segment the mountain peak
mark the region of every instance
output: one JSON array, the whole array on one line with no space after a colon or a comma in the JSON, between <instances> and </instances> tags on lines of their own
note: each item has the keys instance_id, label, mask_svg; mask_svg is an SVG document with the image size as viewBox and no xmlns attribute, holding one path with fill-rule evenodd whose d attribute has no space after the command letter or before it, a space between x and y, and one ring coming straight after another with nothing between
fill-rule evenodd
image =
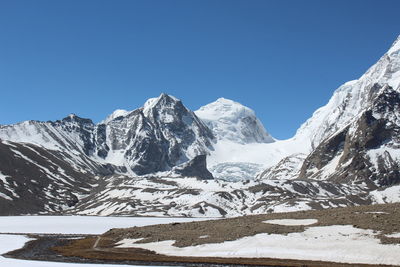
<instances>
[{"instance_id":1,"label":"mountain peak","mask_svg":"<svg viewBox=\"0 0 400 267\"><path fill-rule=\"evenodd\" d=\"M221 97L219 98L214 102L217 102L223 104L227 104L231 105L236 104L242 105L241 104L230 99L224 98L225 97Z\"/></svg>"},{"instance_id":2,"label":"mountain peak","mask_svg":"<svg viewBox=\"0 0 400 267\"><path fill-rule=\"evenodd\" d=\"M80 117L73 113L70 114L66 117L62 119L62 121L69 122L75 122L86 123L93 124L92 120L91 119L83 118Z\"/></svg>"},{"instance_id":3,"label":"mountain peak","mask_svg":"<svg viewBox=\"0 0 400 267\"><path fill-rule=\"evenodd\" d=\"M181 101L179 99L171 95L165 94L167 93L161 93L160 96L153 98L148 99L145 103L143 107L143 112L144 114L148 114L148 112L157 106L171 106Z\"/></svg>"},{"instance_id":4,"label":"mountain peak","mask_svg":"<svg viewBox=\"0 0 400 267\"><path fill-rule=\"evenodd\" d=\"M130 113L132 111L128 111L123 109L118 109L116 110L108 116L102 121L98 124L106 124L111 121L119 117L123 117Z\"/></svg>"},{"instance_id":5,"label":"mountain peak","mask_svg":"<svg viewBox=\"0 0 400 267\"><path fill-rule=\"evenodd\" d=\"M396 52L400 52L400 35L399 35L396 40L395 40L390 48L387 53L389 55L390 55Z\"/></svg>"},{"instance_id":6,"label":"mountain peak","mask_svg":"<svg viewBox=\"0 0 400 267\"><path fill-rule=\"evenodd\" d=\"M314 112L313 116L304 123L297 131L295 138L300 139L309 144L311 149L317 147L323 140L331 135L335 132L343 128L358 117L363 111L371 105L371 101L378 92L375 88L382 88L385 84L398 91L400 90L400 35L388 51L358 79L353 81L348 82L336 89L333 95L326 105Z\"/></svg>"},{"instance_id":7,"label":"mountain peak","mask_svg":"<svg viewBox=\"0 0 400 267\"><path fill-rule=\"evenodd\" d=\"M256 116L254 111L247 107L235 101L223 98L216 99L216 101L202 107L194 113L206 123L209 128L213 130L219 140L227 140L242 144L251 143L269 143L275 141L267 132L262 124Z\"/></svg>"},{"instance_id":8,"label":"mountain peak","mask_svg":"<svg viewBox=\"0 0 400 267\"><path fill-rule=\"evenodd\" d=\"M221 120L224 118L239 119L248 115L255 116L254 111L247 107L239 103L229 99L223 98L218 98L217 100L211 103L201 107L201 108L195 112L198 116L208 120Z\"/></svg>"}]
</instances>

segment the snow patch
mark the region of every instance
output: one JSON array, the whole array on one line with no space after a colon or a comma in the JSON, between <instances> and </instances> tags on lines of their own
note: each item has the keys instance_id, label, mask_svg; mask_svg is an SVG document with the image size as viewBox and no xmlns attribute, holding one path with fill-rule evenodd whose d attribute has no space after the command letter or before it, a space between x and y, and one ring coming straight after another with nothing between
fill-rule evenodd
<instances>
[{"instance_id":1,"label":"snow patch","mask_svg":"<svg viewBox=\"0 0 400 267\"><path fill-rule=\"evenodd\" d=\"M115 119L116 118L120 117L124 117L130 113L132 111L129 111L121 109L118 109L116 110L108 116L106 116L108 117L99 123L100 124L106 124Z\"/></svg>"},{"instance_id":2,"label":"snow patch","mask_svg":"<svg viewBox=\"0 0 400 267\"><path fill-rule=\"evenodd\" d=\"M382 190L376 190L372 191L369 193L374 201L374 203L380 204L389 203L393 203L400 202L400 185L395 185Z\"/></svg>"},{"instance_id":3,"label":"snow patch","mask_svg":"<svg viewBox=\"0 0 400 267\"><path fill-rule=\"evenodd\" d=\"M400 238L400 233L395 233L391 234L385 236L387 237L392 238Z\"/></svg>"},{"instance_id":4,"label":"snow patch","mask_svg":"<svg viewBox=\"0 0 400 267\"><path fill-rule=\"evenodd\" d=\"M398 256L400 252L400 246L396 245L386 245L380 244L380 240L376 238L377 233L371 230L357 229L350 225L335 225L333 226L311 227L300 233L290 233L286 235L272 234L258 234L254 236L247 237L232 241L228 241L221 243L206 244L181 248L173 246L175 241L172 240L142 244L120 245L119 248L141 248L151 250L161 254L173 256L212 257L217 257L236 258L240 257L249 258L271 258L324 261L345 263L384 264L389 264L396 265L400 264L400 259Z\"/></svg>"},{"instance_id":5,"label":"snow patch","mask_svg":"<svg viewBox=\"0 0 400 267\"><path fill-rule=\"evenodd\" d=\"M316 223L319 221L316 219L273 219L275 220L271 220L263 221L264 223L280 225L289 226L294 226L307 225L311 225Z\"/></svg>"}]
</instances>

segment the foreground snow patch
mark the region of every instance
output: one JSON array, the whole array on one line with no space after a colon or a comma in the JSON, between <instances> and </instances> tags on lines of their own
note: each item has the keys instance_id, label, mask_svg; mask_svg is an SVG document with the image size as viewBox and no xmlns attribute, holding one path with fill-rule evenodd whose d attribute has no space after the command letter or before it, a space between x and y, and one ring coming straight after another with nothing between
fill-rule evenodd
<instances>
[{"instance_id":1,"label":"foreground snow patch","mask_svg":"<svg viewBox=\"0 0 400 267\"><path fill-rule=\"evenodd\" d=\"M316 219L277 219L273 220L270 220L264 221L264 223L280 225L289 226L294 226L307 225L311 225L316 223L319 221Z\"/></svg>"},{"instance_id":2,"label":"foreground snow patch","mask_svg":"<svg viewBox=\"0 0 400 267\"><path fill-rule=\"evenodd\" d=\"M400 238L400 233L395 233L387 235L386 234L387 237L392 238Z\"/></svg>"},{"instance_id":3,"label":"foreground snow patch","mask_svg":"<svg viewBox=\"0 0 400 267\"><path fill-rule=\"evenodd\" d=\"M223 243L218 243L179 248L174 246L172 240L142 244L135 244L133 239L132 241L125 239L120 243L119 248L141 248L151 250L161 254L175 256L212 257L247 257L249 258L258 257L288 259L307 260L314 260L347 263L384 264L400 265L400 245L384 245L380 244L380 240L376 238L377 233L371 230L357 229L350 225L337 225L335 226L311 227L300 233L291 233L287 235L271 234L259 234L254 236L242 238L234 241L227 241Z\"/></svg>"}]
</instances>

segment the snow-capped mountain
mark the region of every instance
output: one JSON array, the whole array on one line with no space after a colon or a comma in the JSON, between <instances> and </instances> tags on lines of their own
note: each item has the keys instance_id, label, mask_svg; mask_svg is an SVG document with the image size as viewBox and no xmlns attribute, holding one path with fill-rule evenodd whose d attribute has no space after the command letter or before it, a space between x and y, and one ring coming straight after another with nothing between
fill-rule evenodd
<instances>
[{"instance_id":1,"label":"snow-capped mountain","mask_svg":"<svg viewBox=\"0 0 400 267\"><path fill-rule=\"evenodd\" d=\"M115 118L127 116L126 115L131 112L126 110L120 109L118 109L113 112L113 113L108 116L106 116L108 117L99 123L102 124L106 124L115 119Z\"/></svg>"},{"instance_id":2,"label":"snow-capped mountain","mask_svg":"<svg viewBox=\"0 0 400 267\"><path fill-rule=\"evenodd\" d=\"M270 162L269 157L270 144L272 144L276 141L266 130L259 119L256 116L254 111L249 108L229 99L220 98L215 101L200 108L195 113L212 131L215 136L217 141L208 159L208 166L215 178L230 181L237 181L252 180L263 168L265 162ZM280 157L279 152L276 155L272 154L272 157ZM273 159L270 164L274 163Z\"/></svg>"},{"instance_id":3,"label":"snow-capped mountain","mask_svg":"<svg viewBox=\"0 0 400 267\"><path fill-rule=\"evenodd\" d=\"M130 112L118 112L118 116L110 117L103 123L97 125L97 129L101 129L101 139L103 142L102 147L98 147L97 156L106 162L119 166L124 166L138 175L146 174L168 170L197 156L207 154L212 147L214 137L212 133L197 116L183 105L181 101L171 96L162 93L159 97L150 99L145 103L143 107Z\"/></svg>"},{"instance_id":4,"label":"snow-capped mountain","mask_svg":"<svg viewBox=\"0 0 400 267\"><path fill-rule=\"evenodd\" d=\"M339 130L344 128L352 121L356 120L364 110L370 106L373 95L377 93L377 85L387 85L398 91L400 83L400 36L388 51L380 58L378 62L368 69L366 73L357 80L348 82L338 88L333 95L327 104L314 112L313 116L304 123L297 131L295 138L310 141L310 146L313 148L317 147L321 142Z\"/></svg>"},{"instance_id":5,"label":"snow-capped mountain","mask_svg":"<svg viewBox=\"0 0 400 267\"><path fill-rule=\"evenodd\" d=\"M84 119L72 114L60 121L48 122L28 121L12 125L0 126L0 139L35 144L51 150L61 151L69 154L79 162L84 158L89 158L102 164L111 164L123 172L129 172L139 175L169 170L173 167L189 160L198 155L208 154L214 139L213 133L194 113L186 108L180 100L162 93L158 98L149 99L142 108L131 111L118 110L96 125L90 119Z\"/></svg>"},{"instance_id":6,"label":"snow-capped mountain","mask_svg":"<svg viewBox=\"0 0 400 267\"><path fill-rule=\"evenodd\" d=\"M275 141L273 137L267 132L261 122L256 116L254 111L249 108L231 100L223 98L219 98L214 102L206 105L194 112L212 131L218 140L229 141L240 144L257 143L270 143Z\"/></svg>"},{"instance_id":7,"label":"snow-capped mountain","mask_svg":"<svg viewBox=\"0 0 400 267\"><path fill-rule=\"evenodd\" d=\"M164 94L146 101L143 107L131 111L117 110L98 124L72 114L61 120L50 122L29 121L11 125L0 125L0 214L13 214L55 212L90 214L213 216L231 216L276 211L321 208L400 201L400 70L400 36L386 54L361 77L338 88L326 106L320 108L300 128L294 137L287 140L275 140L265 129L252 110L236 102L221 98L193 113L177 98Z\"/></svg>"},{"instance_id":8,"label":"snow-capped mountain","mask_svg":"<svg viewBox=\"0 0 400 267\"><path fill-rule=\"evenodd\" d=\"M367 72L358 79L344 84L336 90L327 104L316 111L311 118L302 125L292 140L306 144L304 152L307 156L299 164L298 153L288 157L286 162L281 162L272 168L290 169L295 161L296 169L283 177L307 179L331 180L339 182L349 182L368 183L372 186L394 184L399 182L400 144L398 136L400 123L399 117L400 71L400 36L394 43L387 53L382 56L376 64L369 68ZM279 172L270 176L268 170L263 174L273 178L279 178L283 172Z\"/></svg>"}]
</instances>

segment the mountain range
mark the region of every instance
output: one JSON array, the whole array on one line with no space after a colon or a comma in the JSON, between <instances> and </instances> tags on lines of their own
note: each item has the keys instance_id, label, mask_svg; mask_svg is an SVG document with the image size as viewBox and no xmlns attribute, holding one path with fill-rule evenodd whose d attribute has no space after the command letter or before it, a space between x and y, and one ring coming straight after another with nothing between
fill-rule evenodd
<instances>
[{"instance_id":1,"label":"mountain range","mask_svg":"<svg viewBox=\"0 0 400 267\"><path fill-rule=\"evenodd\" d=\"M189 110L179 99L167 94L147 100L142 107L131 111L117 110L99 123L71 114L61 120L44 122L28 121L10 125L0 125L0 215L39 214L133 215L186 216L233 216L258 213L313 209L400 201L400 36L385 54L357 80L348 82L338 88L326 105L318 109L297 131L294 137L287 140L277 140L270 135L251 109L231 100L221 98L194 111Z\"/></svg>"}]
</instances>

